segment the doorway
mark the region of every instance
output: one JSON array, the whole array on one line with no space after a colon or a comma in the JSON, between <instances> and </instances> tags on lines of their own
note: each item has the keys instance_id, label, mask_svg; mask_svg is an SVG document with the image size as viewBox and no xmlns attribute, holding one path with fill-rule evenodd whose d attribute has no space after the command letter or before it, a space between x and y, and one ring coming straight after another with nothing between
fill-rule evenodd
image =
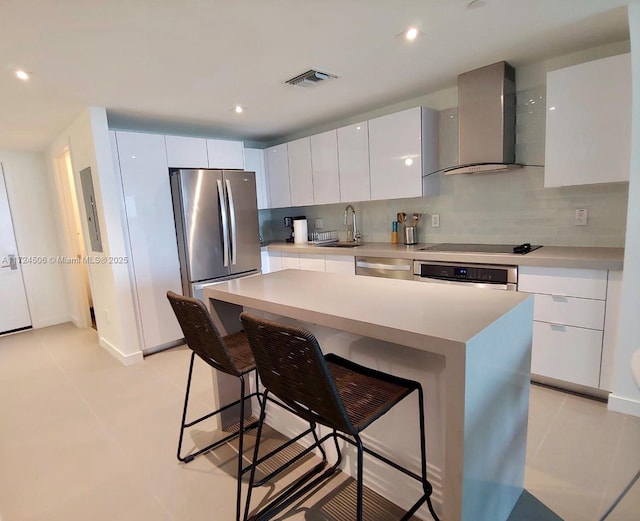
<instances>
[{"instance_id":1,"label":"doorway","mask_svg":"<svg viewBox=\"0 0 640 521\"><path fill-rule=\"evenodd\" d=\"M77 187L74 178L70 152L68 146L56 159L55 164L56 184L61 205L63 222L65 275L69 290L71 314L72 321L80 328L92 327L97 330L93 308L92 294L86 258L86 252L81 218L78 203Z\"/></svg>"},{"instance_id":2,"label":"doorway","mask_svg":"<svg viewBox=\"0 0 640 521\"><path fill-rule=\"evenodd\" d=\"M21 331L32 327L30 315L21 267L23 259L19 255L15 238L13 223L6 185L3 165L0 162L0 293L2 297L0 301L0 334L6 334ZM25 261L38 262L40 258L24 259Z\"/></svg>"}]
</instances>

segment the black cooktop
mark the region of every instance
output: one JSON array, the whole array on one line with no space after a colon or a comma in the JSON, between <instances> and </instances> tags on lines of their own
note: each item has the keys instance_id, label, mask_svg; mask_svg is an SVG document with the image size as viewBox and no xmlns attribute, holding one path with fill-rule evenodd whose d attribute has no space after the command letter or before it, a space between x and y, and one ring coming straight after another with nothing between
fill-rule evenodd
<instances>
[{"instance_id":1,"label":"black cooktop","mask_svg":"<svg viewBox=\"0 0 640 521\"><path fill-rule=\"evenodd\" d=\"M480 253L490 253L513 254L525 254L542 247L541 245L532 245L528 243L517 245L478 244L452 243L442 243L420 249L423 251L457 252Z\"/></svg>"}]
</instances>

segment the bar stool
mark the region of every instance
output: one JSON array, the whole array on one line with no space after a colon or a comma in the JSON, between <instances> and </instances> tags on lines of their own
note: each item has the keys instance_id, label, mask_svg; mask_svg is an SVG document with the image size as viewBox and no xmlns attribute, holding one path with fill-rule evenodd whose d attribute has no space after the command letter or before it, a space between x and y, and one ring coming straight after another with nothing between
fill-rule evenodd
<instances>
[{"instance_id":1,"label":"bar stool","mask_svg":"<svg viewBox=\"0 0 640 521\"><path fill-rule=\"evenodd\" d=\"M236 520L240 520L242 476L252 468L251 463L243 468L244 432L258 424L257 419L245 425L245 401L256 396L260 405L267 398L260 392L258 376L253 356L246 337L243 331L222 338L206 306L199 300L168 291L167 296L182 330L191 353L177 453L178 460L187 464L197 456L215 449L237 437L239 446L237 468ZM218 371L237 377L240 384L240 399L208 413L192 421L186 422L188 405L195 355ZM230 408L240 405L240 422L238 430L192 453L182 456L182 445L185 430ZM312 426L304 433L282 444L256 461L257 465L289 446L311 432ZM245 386L252 371L255 376L255 391L247 394ZM259 482L261 484L271 479L285 468L277 468ZM270 401L279 405L284 406L275 400ZM302 456L293 459L299 460Z\"/></svg>"},{"instance_id":2,"label":"bar stool","mask_svg":"<svg viewBox=\"0 0 640 521\"><path fill-rule=\"evenodd\" d=\"M432 487L427 478L423 391L419 382L397 377L359 365L334 354L323 355L316 337L309 331L256 317L244 312L240 316L253 353L259 375L267 397L271 392L303 419L329 427L333 431L318 439L306 450L310 451L332 438L338 454L337 462L329 467L325 465L317 471L313 469L290 485L280 496L251 516L251 520L269 520L337 471L342 459L338 438L357 447L357 489L356 520L363 521L363 453L367 453L422 484L423 494L401 519L408 520L425 502L434 520L439 521L431 501ZM421 475L417 474L364 446L359 433L414 391L417 391L420 427ZM244 518L248 520L252 488L257 486L254 466L250 473ZM258 455L261 435L265 419L266 404L262 400L254 458Z\"/></svg>"}]
</instances>

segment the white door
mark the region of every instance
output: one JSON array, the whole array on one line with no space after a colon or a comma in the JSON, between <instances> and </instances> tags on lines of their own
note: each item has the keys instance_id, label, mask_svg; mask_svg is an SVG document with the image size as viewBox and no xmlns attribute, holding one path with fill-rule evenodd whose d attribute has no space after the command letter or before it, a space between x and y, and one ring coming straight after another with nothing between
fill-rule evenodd
<instances>
[{"instance_id":1,"label":"white door","mask_svg":"<svg viewBox=\"0 0 640 521\"><path fill-rule=\"evenodd\" d=\"M0 334L31 327L31 322L18 254L4 176L4 170L0 163L0 172L3 176L0 180L0 293L2 297L0 301Z\"/></svg>"}]
</instances>

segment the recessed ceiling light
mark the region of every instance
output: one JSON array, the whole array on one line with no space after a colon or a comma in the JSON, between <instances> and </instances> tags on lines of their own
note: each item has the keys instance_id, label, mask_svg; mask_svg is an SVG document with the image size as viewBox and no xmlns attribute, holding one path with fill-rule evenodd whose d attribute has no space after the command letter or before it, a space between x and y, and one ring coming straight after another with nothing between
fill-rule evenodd
<instances>
[{"instance_id":1,"label":"recessed ceiling light","mask_svg":"<svg viewBox=\"0 0 640 521\"><path fill-rule=\"evenodd\" d=\"M557 109L555 108L557 107L553 106L548 109L551 111L553 111Z\"/></svg>"},{"instance_id":2,"label":"recessed ceiling light","mask_svg":"<svg viewBox=\"0 0 640 521\"><path fill-rule=\"evenodd\" d=\"M487 0L471 0L467 5L467 9L474 9L483 7L487 4Z\"/></svg>"},{"instance_id":3,"label":"recessed ceiling light","mask_svg":"<svg viewBox=\"0 0 640 521\"><path fill-rule=\"evenodd\" d=\"M405 33L405 38L410 41L412 41L416 39L419 33L418 29L414 27L410 27Z\"/></svg>"},{"instance_id":4,"label":"recessed ceiling light","mask_svg":"<svg viewBox=\"0 0 640 521\"><path fill-rule=\"evenodd\" d=\"M239 114L239 113L243 113L245 109L241 106L240 105L236 105L234 108L234 111Z\"/></svg>"},{"instance_id":5,"label":"recessed ceiling light","mask_svg":"<svg viewBox=\"0 0 640 521\"><path fill-rule=\"evenodd\" d=\"M23 70L16 70L15 73L16 76L20 79L24 81L27 81L31 76L30 74Z\"/></svg>"},{"instance_id":6,"label":"recessed ceiling light","mask_svg":"<svg viewBox=\"0 0 640 521\"><path fill-rule=\"evenodd\" d=\"M413 163L413 159L411 158L406 158L404 162L405 166L411 166Z\"/></svg>"}]
</instances>

